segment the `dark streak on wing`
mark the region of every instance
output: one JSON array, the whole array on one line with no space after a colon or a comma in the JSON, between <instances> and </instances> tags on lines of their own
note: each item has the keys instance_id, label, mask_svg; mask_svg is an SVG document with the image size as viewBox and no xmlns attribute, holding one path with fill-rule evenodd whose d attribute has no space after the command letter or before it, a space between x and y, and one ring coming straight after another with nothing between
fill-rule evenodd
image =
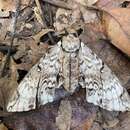
<instances>
[{"instance_id":1,"label":"dark streak on wing","mask_svg":"<svg viewBox=\"0 0 130 130\"><path fill-rule=\"evenodd\" d=\"M70 52L69 59L69 90L71 87L71 54Z\"/></svg>"}]
</instances>

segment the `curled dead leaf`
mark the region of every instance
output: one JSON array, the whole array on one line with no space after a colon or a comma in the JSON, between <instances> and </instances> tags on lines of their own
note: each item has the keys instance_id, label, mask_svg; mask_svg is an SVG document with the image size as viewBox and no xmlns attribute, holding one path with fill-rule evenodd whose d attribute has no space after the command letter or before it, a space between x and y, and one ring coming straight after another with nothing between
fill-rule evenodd
<instances>
[{"instance_id":1,"label":"curled dead leaf","mask_svg":"<svg viewBox=\"0 0 130 130\"><path fill-rule=\"evenodd\" d=\"M42 29L40 32L33 36L32 36L36 43L40 42L40 38L49 32L54 32L54 30L52 29Z\"/></svg>"},{"instance_id":2,"label":"curled dead leaf","mask_svg":"<svg viewBox=\"0 0 130 130\"><path fill-rule=\"evenodd\" d=\"M107 32L108 37L111 41L113 45L114 45L129 56L130 56L130 21L129 23L130 19L130 9L128 8L114 8L116 9L109 10L108 13L104 12L103 20L105 21L106 32Z\"/></svg>"},{"instance_id":3,"label":"curled dead leaf","mask_svg":"<svg viewBox=\"0 0 130 130\"><path fill-rule=\"evenodd\" d=\"M91 6L97 2L99 0L74 0L77 2L81 4L82 5L87 6Z\"/></svg>"}]
</instances>

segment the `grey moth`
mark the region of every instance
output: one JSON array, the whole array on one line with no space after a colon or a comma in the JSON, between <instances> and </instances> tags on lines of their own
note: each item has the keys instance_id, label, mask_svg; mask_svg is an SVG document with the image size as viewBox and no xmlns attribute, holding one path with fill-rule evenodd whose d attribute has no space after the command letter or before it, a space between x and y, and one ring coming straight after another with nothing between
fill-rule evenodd
<instances>
[{"instance_id":1,"label":"grey moth","mask_svg":"<svg viewBox=\"0 0 130 130\"><path fill-rule=\"evenodd\" d=\"M60 41L53 47L42 57L38 63L34 65L25 77L21 82L15 92L14 92L7 105L7 111L12 112L28 111L36 108L36 105L43 105L50 102L53 102L55 98L55 90L63 86L66 91L72 94L76 89L79 86L86 89L86 101L107 110L112 111L128 111L130 108L130 98L125 88L123 88L119 80L115 75L103 61L95 54L82 42L76 37L71 34L67 35L69 36L64 36L61 41Z\"/></svg>"}]
</instances>

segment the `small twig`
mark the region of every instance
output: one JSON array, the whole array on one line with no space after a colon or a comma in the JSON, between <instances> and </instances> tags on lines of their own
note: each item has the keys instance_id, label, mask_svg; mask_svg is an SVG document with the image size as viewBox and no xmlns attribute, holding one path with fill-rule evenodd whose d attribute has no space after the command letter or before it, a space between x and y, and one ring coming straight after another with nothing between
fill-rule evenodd
<instances>
[{"instance_id":1,"label":"small twig","mask_svg":"<svg viewBox=\"0 0 130 130\"><path fill-rule=\"evenodd\" d=\"M40 14L43 22L46 29L48 28L46 24L45 18L44 18L41 6L39 0L35 0L37 6ZM52 44L56 43L55 42L53 38L52 37L51 33L49 31L47 34Z\"/></svg>"},{"instance_id":2,"label":"small twig","mask_svg":"<svg viewBox=\"0 0 130 130\"><path fill-rule=\"evenodd\" d=\"M70 5L62 1L56 0L42 0L42 1L50 4L54 6L66 9L71 10L72 10L72 6L68 6Z\"/></svg>"},{"instance_id":3,"label":"small twig","mask_svg":"<svg viewBox=\"0 0 130 130\"><path fill-rule=\"evenodd\" d=\"M8 49L9 51L10 46L6 45L0 45L0 52L4 53L4 54L8 53ZM17 52L16 47L12 47L11 50L11 54L16 52L16 50ZM0 42L0 44L1 44L1 43Z\"/></svg>"},{"instance_id":4,"label":"small twig","mask_svg":"<svg viewBox=\"0 0 130 130\"><path fill-rule=\"evenodd\" d=\"M49 3L47 3L46 6L47 10L49 10L49 15L50 25L52 28L53 24L53 18L52 11L51 7Z\"/></svg>"},{"instance_id":5,"label":"small twig","mask_svg":"<svg viewBox=\"0 0 130 130\"><path fill-rule=\"evenodd\" d=\"M13 113L11 112L5 112L0 110L0 119L6 118L13 115Z\"/></svg>"},{"instance_id":6,"label":"small twig","mask_svg":"<svg viewBox=\"0 0 130 130\"><path fill-rule=\"evenodd\" d=\"M2 77L4 74L6 68L10 60L11 48L12 48L15 37L16 28L17 18L19 14L20 2L21 4L20 0L16 0L16 10L15 15L13 19L13 28L12 35L11 39L10 46L8 49L7 57L6 58L5 63L3 67L2 71L0 75Z\"/></svg>"}]
</instances>

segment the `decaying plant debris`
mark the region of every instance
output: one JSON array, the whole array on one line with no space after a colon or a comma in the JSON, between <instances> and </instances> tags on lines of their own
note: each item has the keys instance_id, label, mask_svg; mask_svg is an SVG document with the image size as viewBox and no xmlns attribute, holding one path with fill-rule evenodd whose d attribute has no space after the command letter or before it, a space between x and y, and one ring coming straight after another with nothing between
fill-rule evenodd
<instances>
[{"instance_id":1,"label":"decaying plant debris","mask_svg":"<svg viewBox=\"0 0 130 130\"><path fill-rule=\"evenodd\" d=\"M85 102L85 91L81 90L68 97L46 105L34 111L17 113L8 113L6 110L6 105L10 96L17 86L33 65L43 56L50 46L52 46L57 43L65 33L65 30L72 33L77 31L80 35L80 39L85 43L105 62L109 65L109 66L116 74L121 81L124 87L129 91L130 87L130 62L129 58L130 54L130 32L129 19L130 1L120 0L20 0L7 0L9 1L0 0L0 77L1 75L0 82L0 130L8 129L19 130L34 130L38 129L53 130L70 130L68 129L77 130L117 130L130 130L130 125L129 112L122 113L118 113L105 111ZM67 118L65 112L69 112L68 117Z\"/></svg>"}]
</instances>

